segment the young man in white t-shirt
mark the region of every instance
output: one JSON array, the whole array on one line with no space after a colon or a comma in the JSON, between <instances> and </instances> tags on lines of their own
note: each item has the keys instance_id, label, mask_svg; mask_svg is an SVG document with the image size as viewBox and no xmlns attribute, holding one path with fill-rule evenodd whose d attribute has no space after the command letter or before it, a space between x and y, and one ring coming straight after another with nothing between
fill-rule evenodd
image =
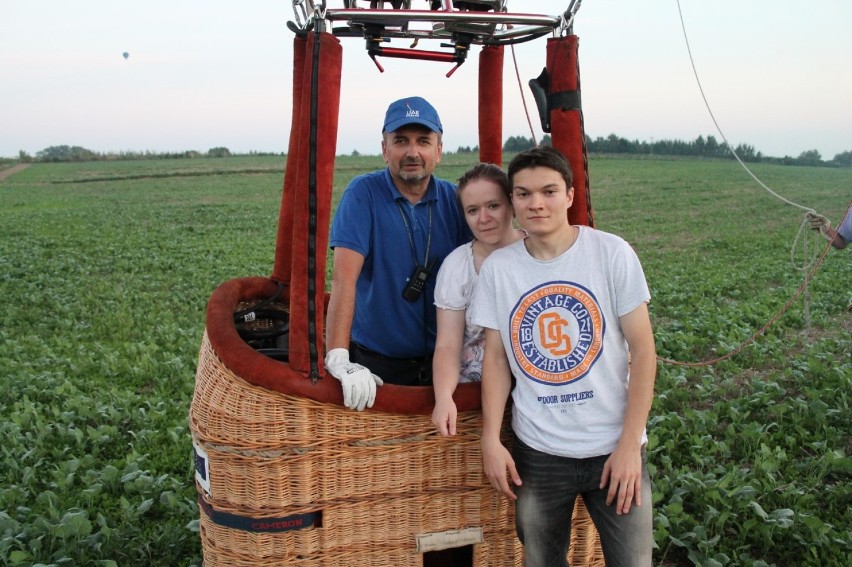
<instances>
[{"instance_id":1,"label":"young man in white t-shirt","mask_svg":"<svg viewBox=\"0 0 852 567\"><path fill-rule=\"evenodd\" d=\"M646 423L652 402L656 367L655 345L647 307L650 296L641 265L631 247L619 237L584 226L571 226L567 214L574 196L570 166L558 151L544 146L524 152L513 158L508 170L515 216L529 237L492 253L483 264L472 306L472 321L486 329L482 384L483 429L481 442L485 472L494 487L516 503L516 529L525 549L525 567L551 567L566 564L572 510L577 495L582 497L599 533L607 565L650 565L653 544L650 481L645 463ZM513 400L512 426L515 438L511 453L500 441L501 424L510 392Z\"/></svg>"}]
</instances>

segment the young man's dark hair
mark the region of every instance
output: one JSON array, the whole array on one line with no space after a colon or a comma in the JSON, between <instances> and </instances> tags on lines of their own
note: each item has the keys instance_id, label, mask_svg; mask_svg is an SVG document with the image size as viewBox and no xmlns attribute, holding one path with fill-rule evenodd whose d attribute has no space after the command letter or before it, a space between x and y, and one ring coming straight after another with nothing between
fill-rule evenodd
<instances>
[{"instance_id":1,"label":"young man's dark hair","mask_svg":"<svg viewBox=\"0 0 852 567\"><path fill-rule=\"evenodd\" d=\"M551 169L559 173L569 189L573 186L573 175L569 164L566 158L557 150L549 146L541 146L519 153L513 158L508 167L508 176L511 184L515 174L520 170L538 167L543 167Z\"/></svg>"}]
</instances>

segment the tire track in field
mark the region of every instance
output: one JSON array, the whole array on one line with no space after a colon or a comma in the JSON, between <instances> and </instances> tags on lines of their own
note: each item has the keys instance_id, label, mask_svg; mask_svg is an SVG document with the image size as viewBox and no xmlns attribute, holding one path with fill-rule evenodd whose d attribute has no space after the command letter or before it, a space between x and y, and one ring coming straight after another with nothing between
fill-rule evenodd
<instances>
[{"instance_id":1,"label":"tire track in field","mask_svg":"<svg viewBox=\"0 0 852 567\"><path fill-rule=\"evenodd\" d=\"M31 165L29 164L18 164L11 167L0 171L0 182L5 180L12 175L21 171L25 169Z\"/></svg>"}]
</instances>

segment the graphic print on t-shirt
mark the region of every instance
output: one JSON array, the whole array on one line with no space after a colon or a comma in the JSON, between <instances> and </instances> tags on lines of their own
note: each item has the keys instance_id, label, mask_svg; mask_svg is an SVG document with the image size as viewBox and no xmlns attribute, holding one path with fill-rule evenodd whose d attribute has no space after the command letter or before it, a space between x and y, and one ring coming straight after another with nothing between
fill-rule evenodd
<instances>
[{"instance_id":1,"label":"graphic print on t-shirt","mask_svg":"<svg viewBox=\"0 0 852 567\"><path fill-rule=\"evenodd\" d=\"M524 294L511 312L511 351L521 371L532 380L545 384L556 385L572 384L586 376L602 352L605 323L600 306L594 294L582 286L569 282L548 282Z\"/></svg>"}]
</instances>

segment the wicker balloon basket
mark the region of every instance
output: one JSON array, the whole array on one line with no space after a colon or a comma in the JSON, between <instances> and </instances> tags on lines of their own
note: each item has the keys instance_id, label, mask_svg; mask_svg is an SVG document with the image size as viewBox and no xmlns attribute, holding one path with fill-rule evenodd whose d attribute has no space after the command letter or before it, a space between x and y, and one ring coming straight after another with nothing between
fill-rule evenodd
<instances>
[{"instance_id":1,"label":"wicker balloon basket","mask_svg":"<svg viewBox=\"0 0 852 567\"><path fill-rule=\"evenodd\" d=\"M373 411L355 412L336 405L290 396L252 385L229 370L218 357L205 333L201 348L190 417L194 445L200 508L200 527L205 566L265 566L332 567L353 566L398 567L423 565L425 552L472 545L472 567L522 565L522 548L514 533L514 507L491 487L482 472L479 439L481 416L478 412L462 412L458 419L458 435L448 439L436 434L428 415L399 415ZM574 512L570 560L572 565L604 565L597 534L580 499Z\"/></svg>"}]
</instances>

